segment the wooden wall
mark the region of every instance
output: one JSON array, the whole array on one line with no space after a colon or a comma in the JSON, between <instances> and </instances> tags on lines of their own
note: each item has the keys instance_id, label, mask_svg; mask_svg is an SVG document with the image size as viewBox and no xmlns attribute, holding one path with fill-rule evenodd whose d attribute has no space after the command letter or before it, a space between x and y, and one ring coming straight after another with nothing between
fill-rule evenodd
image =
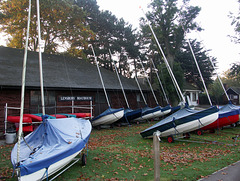
<instances>
[{"instance_id":1,"label":"wooden wall","mask_svg":"<svg viewBox=\"0 0 240 181\"><path fill-rule=\"evenodd\" d=\"M58 109L54 108L48 113L46 110L46 114L53 114L54 112L59 113L71 113L73 109L64 107L62 106L71 106L73 101L59 101L59 96L89 96L93 98L92 105L93 103L93 116L96 116L108 108L106 101L101 103L96 100L97 93L101 93L101 95L104 95L102 90L94 91L70 90L72 91L66 90L68 91L60 90L50 90L55 92L55 98L56 102L55 105ZM20 88L18 89L1 89L0 92L0 135L4 135L4 127L5 113L4 108L7 102L8 107L20 107L21 98L21 92ZM111 108L120 108L122 107L127 108L127 107L122 91L108 91L108 95L110 100ZM129 103L131 109L135 109L140 107L144 107L144 102L137 102L136 93L133 91L126 92L127 99ZM30 96L31 90L26 88L25 95L25 100L24 109L25 107L24 113L33 113L32 110L33 106L30 105ZM15 116L20 116L20 111L18 110L8 109L8 115ZM150 93L147 97L148 97L148 106L154 107L156 105ZM74 101L74 105L77 106L85 105L89 105L91 103L88 101ZM74 112L90 112L90 110L84 109L75 109ZM105 100L105 97L102 98Z\"/></svg>"}]
</instances>

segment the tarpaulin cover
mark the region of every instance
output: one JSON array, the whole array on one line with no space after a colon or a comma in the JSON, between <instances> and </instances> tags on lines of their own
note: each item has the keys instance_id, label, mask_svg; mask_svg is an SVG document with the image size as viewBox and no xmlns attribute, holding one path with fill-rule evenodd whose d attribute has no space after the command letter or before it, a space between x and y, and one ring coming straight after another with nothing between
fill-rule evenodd
<instances>
[{"instance_id":1,"label":"tarpaulin cover","mask_svg":"<svg viewBox=\"0 0 240 181\"><path fill-rule=\"evenodd\" d=\"M200 110L195 110L188 108L184 108L170 115L164 119L163 119L154 125L148 128L141 132L142 137L146 137L152 135L155 131L160 130L158 131L162 132L169 129L174 127L175 126L183 124L194 120L199 119L206 116L207 115L214 113L218 111L217 107L211 107L211 108L204 110L198 111Z\"/></svg>"},{"instance_id":2,"label":"tarpaulin cover","mask_svg":"<svg viewBox=\"0 0 240 181\"><path fill-rule=\"evenodd\" d=\"M162 111L161 112L165 111L172 108L170 107L172 106L168 105L165 107L157 106L153 108L147 107L143 108L142 112L142 116L149 114L152 114L150 113L154 114L156 112Z\"/></svg>"},{"instance_id":3,"label":"tarpaulin cover","mask_svg":"<svg viewBox=\"0 0 240 181\"><path fill-rule=\"evenodd\" d=\"M17 144L15 144L11 154L11 161L15 169L18 165L20 168L21 176L27 175L35 172L41 169L46 168L55 163L79 151L84 148L90 136L91 130L92 129L90 121L79 118L64 118L60 119L50 119L44 120L42 124L33 132L25 137L25 139L28 145L21 139L20 151L20 155L19 159L21 164L17 163ZM32 149L30 151L29 145Z\"/></svg>"},{"instance_id":4,"label":"tarpaulin cover","mask_svg":"<svg viewBox=\"0 0 240 181\"><path fill-rule=\"evenodd\" d=\"M109 108L107 110L97 116L92 119L92 121L96 120L104 116L111 114L113 114L122 110L124 109L122 108L117 109Z\"/></svg>"},{"instance_id":5,"label":"tarpaulin cover","mask_svg":"<svg viewBox=\"0 0 240 181\"><path fill-rule=\"evenodd\" d=\"M157 106L153 108L147 107L143 108L142 112L142 116L152 113L156 112L161 110L161 107L159 106Z\"/></svg>"},{"instance_id":6,"label":"tarpaulin cover","mask_svg":"<svg viewBox=\"0 0 240 181\"><path fill-rule=\"evenodd\" d=\"M118 121L128 121L126 122L131 121L137 118L141 117L142 109L138 109L134 110L130 109L125 109L124 112L124 116Z\"/></svg>"},{"instance_id":7,"label":"tarpaulin cover","mask_svg":"<svg viewBox=\"0 0 240 181\"><path fill-rule=\"evenodd\" d=\"M204 130L213 130L218 128L222 128L223 127L237 122L238 120L239 122L239 107L234 105L231 103L228 104L220 107L218 114L219 114L219 118L217 120L210 124L200 129Z\"/></svg>"},{"instance_id":8,"label":"tarpaulin cover","mask_svg":"<svg viewBox=\"0 0 240 181\"><path fill-rule=\"evenodd\" d=\"M162 111L165 111L171 109L173 108L169 105L168 105L164 107L161 107Z\"/></svg>"},{"instance_id":9,"label":"tarpaulin cover","mask_svg":"<svg viewBox=\"0 0 240 181\"><path fill-rule=\"evenodd\" d=\"M230 103L226 105L221 107L219 110L219 118L227 117L230 116L238 114L240 114L240 110L238 106L233 105L233 104Z\"/></svg>"},{"instance_id":10,"label":"tarpaulin cover","mask_svg":"<svg viewBox=\"0 0 240 181\"><path fill-rule=\"evenodd\" d=\"M181 110L181 106L176 106L171 108L171 112L175 112L179 110L180 108Z\"/></svg>"}]
</instances>

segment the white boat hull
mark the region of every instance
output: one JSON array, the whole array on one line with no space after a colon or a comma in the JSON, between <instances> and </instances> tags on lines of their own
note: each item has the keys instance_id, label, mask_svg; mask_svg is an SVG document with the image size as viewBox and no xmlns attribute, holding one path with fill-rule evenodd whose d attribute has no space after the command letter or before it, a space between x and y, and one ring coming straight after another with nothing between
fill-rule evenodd
<instances>
[{"instance_id":1,"label":"white boat hull","mask_svg":"<svg viewBox=\"0 0 240 181\"><path fill-rule=\"evenodd\" d=\"M155 118L161 117L171 112L171 109L170 109L163 111L161 110L151 113L145 115L135 119L135 121L140 121L147 120Z\"/></svg>"},{"instance_id":2,"label":"white boat hull","mask_svg":"<svg viewBox=\"0 0 240 181\"><path fill-rule=\"evenodd\" d=\"M80 150L80 151L65 158L51 165L48 169L49 170L43 169L42 169L38 171L28 175L26 175L19 177L19 181L34 181L41 180L46 178L46 171L48 175L48 177L52 175L57 172L63 168L73 160L82 150Z\"/></svg>"},{"instance_id":3,"label":"white boat hull","mask_svg":"<svg viewBox=\"0 0 240 181\"><path fill-rule=\"evenodd\" d=\"M212 123L213 122L218 119L218 112L211 114L207 116L203 117L202 118L191 121L184 124L179 125L174 128L169 129L163 132L161 132L160 137L166 137L171 135L187 133L193 131L194 131Z\"/></svg>"},{"instance_id":4,"label":"white boat hull","mask_svg":"<svg viewBox=\"0 0 240 181\"><path fill-rule=\"evenodd\" d=\"M110 114L104 116L99 118L100 119L95 120L92 122L92 126L105 125L111 124L122 118L124 114L124 110L120 110L120 111Z\"/></svg>"}]
</instances>

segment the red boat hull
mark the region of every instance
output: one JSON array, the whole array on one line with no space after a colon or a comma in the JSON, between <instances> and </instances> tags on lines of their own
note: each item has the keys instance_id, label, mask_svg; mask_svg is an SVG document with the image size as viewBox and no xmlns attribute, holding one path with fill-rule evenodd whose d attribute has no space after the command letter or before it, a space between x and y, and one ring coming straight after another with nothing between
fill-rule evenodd
<instances>
[{"instance_id":1,"label":"red boat hull","mask_svg":"<svg viewBox=\"0 0 240 181\"><path fill-rule=\"evenodd\" d=\"M225 126L230 125L239 121L239 114L235 114L237 115L233 115L226 117L219 118L214 122L200 129L205 130L209 130L221 128Z\"/></svg>"}]
</instances>

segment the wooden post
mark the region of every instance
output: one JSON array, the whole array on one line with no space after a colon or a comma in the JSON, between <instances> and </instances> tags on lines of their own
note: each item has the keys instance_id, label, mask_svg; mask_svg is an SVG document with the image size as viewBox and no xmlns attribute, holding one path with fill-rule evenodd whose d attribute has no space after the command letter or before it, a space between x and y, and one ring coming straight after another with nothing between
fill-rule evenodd
<instances>
[{"instance_id":1,"label":"wooden post","mask_svg":"<svg viewBox=\"0 0 240 181\"><path fill-rule=\"evenodd\" d=\"M160 145L159 141L160 143L159 135L160 137L160 132L158 131L156 132L154 132L153 137L153 143L154 159L154 180L156 181L160 181Z\"/></svg>"}]
</instances>

